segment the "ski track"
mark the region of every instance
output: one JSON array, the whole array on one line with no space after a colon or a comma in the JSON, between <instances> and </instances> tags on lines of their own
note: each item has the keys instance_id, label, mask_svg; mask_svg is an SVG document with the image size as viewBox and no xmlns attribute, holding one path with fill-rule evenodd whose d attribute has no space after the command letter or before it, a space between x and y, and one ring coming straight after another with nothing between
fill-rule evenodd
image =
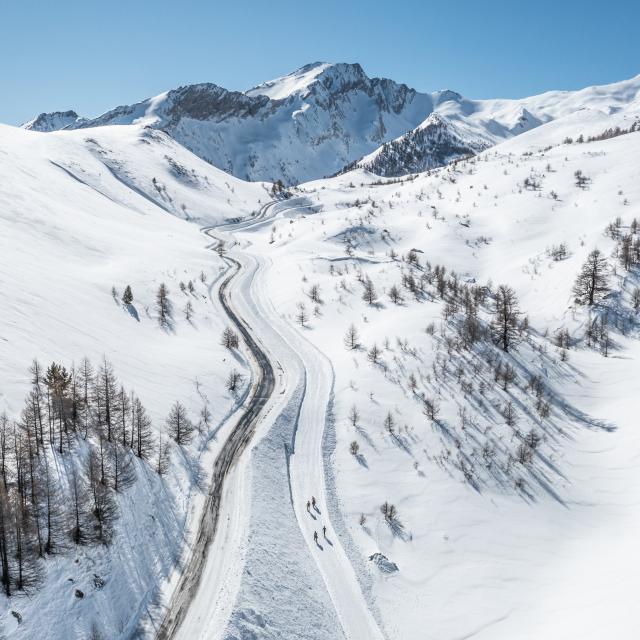
<instances>
[{"instance_id":1,"label":"ski track","mask_svg":"<svg viewBox=\"0 0 640 640\"><path fill-rule=\"evenodd\" d=\"M384 638L367 605L354 570L345 552L340 539L328 515L329 501L325 483L324 430L333 384L333 371L329 362L316 348L280 317L264 293L268 288L253 283L252 298L260 303L259 313L285 340L290 354L284 360L291 362L298 360L302 368L297 374L300 391L300 400L293 426L291 446L284 444L289 452L287 459L288 480L295 517L306 544L326 587L346 638L352 639L369 638ZM306 504L313 494L317 500L317 510L306 511ZM258 268L262 275L269 269L266 262ZM312 537L315 530L319 538L317 545ZM327 528L326 539L322 532L322 526Z\"/></svg>"},{"instance_id":2,"label":"ski track","mask_svg":"<svg viewBox=\"0 0 640 640\"><path fill-rule=\"evenodd\" d=\"M230 256L237 265L236 273L225 280L229 285L228 302L271 361L274 370L280 370L274 393L261 409L249 455L239 455L224 478L219 515L213 525L204 516L200 526L215 536L209 547L193 549L186 571L199 575L182 575L158 637L183 639L216 638L334 638L383 640L384 636L374 619L340 538L344 533L341 522L335 529L329 515L330 511L325 472L325 430L333 386L333 372L330 362L277 312L265 292L269 262L252 254L246 245L241 252L234 248ZM312 213L316 210L301 198L299 202L273 202L263 206L255 220L229 223L218 228L215 235L233 245L233 232L262 226L292 210ZM306 504L313 494L317 498L316 510L307 511ZM187 604L184 598L184 582L190 584ZM275 593L267 588L274 583L281 587ZM207 554L195 562L193 553ZM319 536L317 545L312 537L315 530ZM248 406L256 402L254 392ZM203 229L210 236L213 229Z\"/></svg>"}]
</instances>

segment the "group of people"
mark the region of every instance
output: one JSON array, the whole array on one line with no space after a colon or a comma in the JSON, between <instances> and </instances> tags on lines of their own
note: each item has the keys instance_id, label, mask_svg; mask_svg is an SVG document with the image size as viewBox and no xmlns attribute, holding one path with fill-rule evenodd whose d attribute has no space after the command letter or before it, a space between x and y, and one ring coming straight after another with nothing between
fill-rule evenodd
<instances>
[{"instance_id":1,"label":"group of people","mask_svg":"<svg viewBox=\"0 0 640 640\"><path fill-rule=\"evenodd\" d=\"M311 508L312 508L319 513L319 511L316 506L316 500L314 496L312 496L310 501L306 503L307 512L311 513ZM313 538L315 543L318 544L318 534L317 530L314 530ZM326 526L323 525L322 529L323 537L326 540Z\"/></svg>"}]
</instances>

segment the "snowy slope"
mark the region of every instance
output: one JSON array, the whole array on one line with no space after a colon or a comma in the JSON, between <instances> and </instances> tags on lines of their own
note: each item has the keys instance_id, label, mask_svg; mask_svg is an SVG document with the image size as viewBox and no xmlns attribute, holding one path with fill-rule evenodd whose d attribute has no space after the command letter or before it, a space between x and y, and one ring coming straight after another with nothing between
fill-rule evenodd
<instances>
[{"instance_id":1,"label":"snowy slope","mask_svg":"<svg viewBox=\"0 0 640 640\"><path fill-rule=\"evenodd\" d=\"M470 100L452 91L422 93L388 79L369 78L359 64L331 64L317 62L244 92L228 91L214 84L203 84L180 87L132 105L119 106L96 118L64 124L73 128L123 124L145 124L165 131L197 155L214 165L242 179L275 181L281 179L290 184L335 174L346 166L405 134L414 139L410 146L415 159L399 164L391 159L389 167L379 166L381 176L419 170L450 159L448 139L439 145L437 136L429 136L428 144L422 139L429 127L428 115L435 112L446 118L465 147L473 150L520 134L551 120L585 109L591 109L611 113L623 110L638 99L640 76L623 82L571 92L556 91L518 100ZM43 128L59 128L56 117L42 114ZM377 153L387 156L388 147Z\"/></svg>"},{"instance_id":2,"label":"snowy slope","mask_svg":"<svg viewBox=\"0 0 640 640\"><path fill-rule=\"evenodd\" d=\"M210 407L212 429L217 429L237 401L223 386L232 365L247 373L242 355L232 359L218 341L226 321L210 291L225 265L216 254L206 249L208 241L185 217L216 223L234 215L249 216L266 194L261 184L245 184L201 161L164 134L133 127L96 129L88 141L86 131L45 134L0 126L0 223L0 286L4 300L0 323L0 413L5 410L10 419L18 419L29 387L28 366L35 357L46 367L53 359L69 366L87 356L96 366L104 355L112 362L119 381L138 395L150 414L156 434L163 432L167 414L175 399L184 403L195 422L205 403ZM174 449L170 473L161 481L150 465L139 463L137 484L119 497L120 517L112 547L73 547L44 561L46 580L37 592L0 599L0 623L4 636L55 639L88 637L93 623L104 638L130 637L156 617L159 595L167 578L175 572L203 496L207 477L219 444L198 438L183 452ZM156 318L155 295L160 282L166 282L174 311L171 331L161 329ZM135 298L129 310L111 297L112 285L120 296L128 283ZM75 454L62 454L56 464L69 466ZM182 314L188 300L194 309L191 323ZM193 294L180 292L180 283L194 282ZM106 582L99 588L94 585L94 574ZM81 601L73 595L76 588L86 593ZM20 626L10 610L23 616ZM226 435L226 424L217 437Z\"/></svg>"},{"instance_id":3,"label":"snowy slope","mask_svg":"<svg viewBox=\"0 0 640 640\"><path fill-rule=\"evenodd\" d=\"M367 79L359 66L317 63L241 94L208 84L182 88L105 115L89 128L42 133L0 126L0 284L5 301L0 321L0 409L17 418L29 385L27 367L32 358L69 363L109 356L121 381L141 397L159 433L171 404L179 398L195 419L206 400L213 415L211 435L178 452L164 481L142 467L137 485L118 499L122 514L112 548L78 547L46 561L47 578L40 591L8 600L0 595L0 623L6 637L88 638L93 623L104 638L153 637L193 537L208 475L237 403L223 383L232 366L251 376L243 350L232 356L218 344L224 321L214 291L226 267L197 227L230 223L213 232L242 266L232 303L271 360L278 379L252 442L226 480L220 523L198 592L178 636L184 638L445 639L636 638L635 600L640 584L636 532L640 524L636 390L640 366L640 324L633 300L640 281L637 264L627 271L619 261L619 242L640 215L640 78L580 92L555 92L520 101L469 101L450 91L423 95L386 80ZM336 177L308 182L291 191L296 197L268 207L270 184L244 182L214 166L242 175L317 176L327 173L340 162L362 158L378 172L411 177L382 179L361 166ZM591 311L573 301L572 286L583 261L595 246L608 258L610 293ZM488 338L495 292L500 283L514 287L522 313L517 342L507 354ZM174 327L164 331L157 323L154 295L164 280L174 304ZM586 330L607 316L609 340L588 344ZM467 341L470 300L477 297L477 341ZM131 284L135 314L110 296ZM344 336L353 323L358 334L355 349L345 348ZM362 298L369 277L378 296L372 304ZM380 508L386 500L398 509L386 520ZM192 323L183 316L187 300L195 307ZM180 282L194 282L194 294L180 292ZM575 183L577 170L588 178L584 188ZM441 408L431 419L425 399ZM98 588L94 573L107 580Z\"/></svg>"},{"instance_id":4,"label":"snowy slope","mask_svg":"<svg viewBox=\"0 0 640 640\"><path fill-rule=\"evenodd\" d=\"M288 212L267 228L246 231L246 250L269 260L266 289L282 319L330 359L328 370L315 365L303 344L293 343L319 386L334 389L316 400L318 421L322 404L328 402L333 416L324 425L324 478L331 524L358 575L363 592L386 638L567 638L637 637L634 602L640 579L634 536L640 521L640 486L635 468L640 449L635 420L635 383L640 373L640 325L631 305L631 293L640 283L637 268L627 273L616 263L615 242L604 230L619 215L623 233L640 213L640 132L596 142L563 144L565 137L596 135L610 127L632 125L638 117L592 110L555 121L452 167L386 185L362 170L301 186L301 191L322 209L318 214ZM431 285L425 298L402 287L402 274L420 274L426 261L457 273L459 284L507 283L515 289L532 330L509 356L489 346L468 351L455 346L456 321L442 319L445 306ZM585 343L586 308L574 305L571 288L586 254L597 245L610 260L612 294L595 313L609 312L611 337L609 357ZM315 483L313 433L297 432L307 456L297 480L292 465L293 496L302 502ZM528 387L531 374L540 376L551 404L549 418L539 418ZM505 391L493 381L493 365L486 364L489 353L516 369L516 381ZM313 553L320 573L340 582L343 569L333 564L334 550L326 545ZM532 463L517 463L516 446L532 428L542 438ZM442 415L435 425L423 414L421 396L439 398ZM372 277L380 303L366 305L358 278ZM361 349L346 350L342 338L352 322L357 326ZM568 329L572 344L566 359L553 338L559 328ZM390 527L379 511L385 499L397 506L399 517ZM517 431L507 425L501 411L509 400L517 407ZM399 568L395 571L368 559L379 551ZM579 169L590 178L588 189L576 187L574 173ZM403 301L396 305L386 296L393 283L399 286ZM382 364L372 365L366 353L377 342ZM565 242L567 259L553 260L550 250ZM309 291L317 283L322 301L315 312ZM411 267L405 256L413 248L422 267ZM354 427L348 416L354 403L360 415ZM316 524L302 520L301 528L308 537ZM383 424L389 411L394 418L393 434ZM300 305L306 306L306 326L300 327ZM540 183L534 190L524 187L525 177ZM348 452L352 440L360 444L357 457ZM409 388L409 374L415 374L417 389Z\"/></svg>"}]
</instances>

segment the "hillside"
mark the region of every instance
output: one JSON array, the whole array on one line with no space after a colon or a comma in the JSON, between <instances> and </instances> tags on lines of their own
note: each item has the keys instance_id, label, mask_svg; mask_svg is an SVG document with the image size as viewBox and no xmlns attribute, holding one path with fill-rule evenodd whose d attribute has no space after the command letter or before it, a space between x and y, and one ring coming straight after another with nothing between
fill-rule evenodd
<instances>
[{"instance_id":1,"label":"hillside","mask_svg":"<svg viewBox=\"0 0 640 640\"><path fill-rule=\"evenodd\" d=\"M58 503L55 552L38 562L42 583L1 602L0 623L6 637L60 638L87 637L93 624L102 637L128 637L149 624L161 590L177 568L206 490L208 471L219 447L214 434L226 435L224 420L236 405L236 397L225 389L225 380L234 365L246 375L247 367L242 357L231 359L219 340L226 321L210 292L225 265L216 254L206 249L208 242L192 222L220 223L232 215L249 216L268 197L262 185L243 183L201 161L165 135L135 127L97 129L89 140L85 132L36 133L0 126L0 217L3 229L0 256L0 286L4 299L0 323L0 411L11 422L1 422L3 447L13 442L13 421L24 419L23 404L30 390L32 360L37 359L44 371L53 361L73 370L78 381L84 358L88 358L97 374L105 357L128 394L133 391L145 407L152 424L149 460L130 457L138 481L116 496L117 519L111 545L73 544L66 532L71 530L70 513ZM101 444L91 432L65 443L55 435L47 457L63 497L76 472L83 474L90 450L99 451ZM171 447L172 463L163 478L156 473L158 441L168 443L166 420L172 405L180 400L194 424L200 422L204 406L208 411L207 424L187 448ZM165 327L159 325L156 297L161 282L167 283L172 311ZM131 286L134 301L124 305L121 300L126 286ZM187 304L191 304L191 320L184 318ZM128 434L131 426L127 415L123 417ZM10 464L3 453L3 473ZM11 610L22 616L20 625Z\"/></svg>"},{"instance_id":2,"label":"hillside","mask_svg":"<svg viewBox=\"0 0 640 640\"><path fill-rule=\"evenodd\" d=\"M39 116L23 129L0 125L0 288L5 296L0 328L0 631L2 637L210 640L445 639L509 640L636 639L635 600L640 584L636 536L640 520L639 438L635 395L640 366L640 78L575 92L551 92L527 99L472 101L450 91L423 94L389 80L368 78L360 66L316 63L241 93L208 84L183 87L85 122L73 112ZM289 185L243 181L243 177L283 178Z\"/></svg>"},{"instance_id":3,"label":"hillside","mask_svg":"<svg viewBox=\"0 0 640 640\"><path fill-rule=\"evenodd\" d=\"M419 638L426 625L430 637L519 638L634 637L633 603L640 567L632 560L640 490L634 463L640 451L632 389L640 371L637 311L638 265L625 269L618 258L621 239L628 234L638 244L640 146L637 132L599 141L565 144L565 137L596 136L611 126L632 126L636 119L595 114L551 123L457 164L403 181L382 181L360 170L300 187L322 212L279 220L267 231L247 233L252 252L270 256L268 291L281 318L301 335L301 344L311 343L331 364L314 373L315 385L333 388L322 448L332 525L357 572L366 599L387 638ZM593 308L575 303L572 288L586 256L597 246L607 258L610 293ZM513 288L521 314L513 347L506 353L491 338L495 292L500 283ZM319 571L330 570L332 549L316 552ZM261 561L274 567L282 550L279 545ZM386 521L380 510L386 501L398 511ZM576 170L589 178L585 187L576 185ZM363 300L369 281L373 285L373 303ZM270 627L263 637L277 637L284 630ZM239 634L242 609L230 629ZM607 328L588 338L592 324ZM271 607L264 605L261 613L270 621ZM245 591L240 590L240 606L247 606ZM309 536L315 526L300 524Z\"/></svg>"}]
</instances>

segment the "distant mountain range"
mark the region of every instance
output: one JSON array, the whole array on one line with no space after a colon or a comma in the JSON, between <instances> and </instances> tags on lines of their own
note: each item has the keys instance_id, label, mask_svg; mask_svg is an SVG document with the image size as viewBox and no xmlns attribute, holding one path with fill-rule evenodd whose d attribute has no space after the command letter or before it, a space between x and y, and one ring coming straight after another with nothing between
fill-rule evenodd
<instances>
[{"instance_id":1,"label":"distant mountain range","mask_svg":"<svg viewBox=\"0 0 640 640\"><path fill-rule=\"evenodd\" d=\"M94 119L81 118L75 111L44 113L22 126L27 129L46 132L103 126L140 124L165 131L181 144L209 163L242 179L273 181L280 179L289 184L313 180L359 166L380 175L396 176L440 166L456 158L474 153L550 121L570 115L582 109L595 109L611 113L627 109L640 110L640 76L622 82L570 92L553 91L525 99L470 100L453 91L422 93L389 79L368 77L359 64L331 64L318 62L244 92L230 91L210 83L184 86L131 105L119 106Z\"/></svg>"}]
</instances>

